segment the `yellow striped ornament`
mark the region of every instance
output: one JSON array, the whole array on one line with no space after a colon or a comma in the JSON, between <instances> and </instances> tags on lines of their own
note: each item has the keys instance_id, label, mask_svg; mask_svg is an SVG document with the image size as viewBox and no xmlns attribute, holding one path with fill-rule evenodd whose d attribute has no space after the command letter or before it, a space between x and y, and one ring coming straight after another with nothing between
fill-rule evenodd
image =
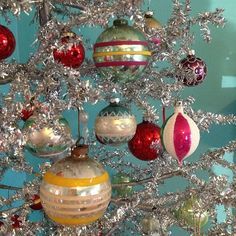
<instances>
[{"instance_id":1,"label":"yellow striped ornament","mask_svg":"<svg viewBox=\"0 0 236 236\"><path fill-rule=\"evenodd\" d=\"M40 196L45 212L50 219L59 224L67 226L74 226L87 225L102 217L110 201L111 195L111 185L108 173L103 168L99 163L92 159L88 158L87 153L87 146L81 146L83 147L78 147L73 150L71 156L68 157L56 162L44 176L40 189Z\"/></svg>"}]
</instances>

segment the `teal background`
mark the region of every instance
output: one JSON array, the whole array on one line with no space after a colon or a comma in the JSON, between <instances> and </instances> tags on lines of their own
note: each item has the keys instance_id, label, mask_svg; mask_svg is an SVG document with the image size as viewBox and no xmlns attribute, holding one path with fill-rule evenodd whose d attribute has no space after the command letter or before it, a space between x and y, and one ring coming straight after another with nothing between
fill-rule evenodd
<instances>
[{"instance_id":1,"label":"teal background","mask_svg":"<svg viewBox=\"0 0 236 236\"><path fill-rule=\"evenodd\" d=\"M196 50L196 55L204 60L208 67L208 75L205 81L201 85L191 88L187 88L183 93L183 97L192 96L197 100L193 106L195 110L199 109L215 113L229 114L236 113L236 49L235 45L236 39L236 13L235 15L236 4L236 0L223 0L225 1L209 0L202 1L192 0L192 15L205 11L212 11L216 8L225 8L224 16L227 20L227 24L223 29L212 27L212 42L208 44L202 41L198 25L194 27L195 35L195 42L192 48ZM36 33L38 29L37 22L32 24L32 15L21 14L19 20L12 16L10 18L12 22L8 26L12 31L16 37L17 45L13 58L20 63L25 63L31 54L35 51L35 47L32 45L36 37ZM200 144L196 152L188 160L193 161L198 159L200 155L210 148L217 148L225 145L236 136L236 130L235 126L229 125L224 126L218 125L213 125L210 130L210 133L202 132ZM154 11L156 17L163 25L167 22L171 14L172 0L151 0L150 9ZM31 178L22 173L15 173L8 171L3 179L2 183L14 186L22 186L23 182ZM94 106L87 104L85 108L89 115L89 125L90 131L92 131L95 118L98 113L107 103L100 102ZM183 190L187 181L175 178L170 180L166 181L166 185L160 187L160 192L173 191L174 186L176 190ZM103 29L99 28L90 28L74 29L86 38L90 38L92 44ZM76 111L66 111L65 115L70 123L73 131L73 136L76 137L77 133ZM27 158L36 168L40 160L28 154ZM187 235L183 229L175 228L173 236L182 236ZM134 110L139 123L142 119L142 115L140 111ZM1 93L7 93L8 85L0 86ZM221 167L215 167L216 173L226 173ZM219 212L219 220L224 221L222 209ZM0 194L6 196L12 193L1 190ZM235 156L231 153L228 160L235 161ZM4 19L0 17L0 23L6 25ZM170 108L167 112L170 114L174 111ZM91 57L91 52L88 52L86 56ZM161 109L159 103L156 103L157 108ZM232 174L226 171L232 179ZM205 176L205 172L198 175ZM38 214L33 219L38 219ZM161 126L161 119L159 124Z\"/></svg>"}]
</instances>

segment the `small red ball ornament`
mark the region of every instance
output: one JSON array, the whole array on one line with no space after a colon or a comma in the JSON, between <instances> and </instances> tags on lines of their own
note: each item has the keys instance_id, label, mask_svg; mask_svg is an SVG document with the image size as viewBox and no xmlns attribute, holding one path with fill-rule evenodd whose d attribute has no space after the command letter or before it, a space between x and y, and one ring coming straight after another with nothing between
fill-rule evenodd
<instances>
[{"instance_id":1,"label":"small red ball ornament","mask_svg":"<svg viewBox=\"0 0 236 236\"><path fill-rule=\"evenodd\" d=\"M42 208L41 201L39 195L35 194L34 194L32 198L32 200L33 204L31 205L30 206L31 209L34 210L41 210Z\"/></svg>"},{"instance_id":2,"label":"small red ball ornament","mask_svg":"<svg viewBox=\"0 0 236 236\"><path fill-rule=\"evenodd\" d=\"M22 226L22 222L23 221L19 220L19 215L13 215L11 218L12 223L12 227L15 229L23 227Z\"/></svg>"},{"instance_id":3,"label":"small red ball ornament","mask_svg":"<svg viewBox=\"0 0 236 236\"><path fill-rule=\"evenodd\" d=\"M33 114L35 109L34 107L27 107L29 108L22 109L22 110L20 115L22 120L25 121L29 119Z\"/></svg>"},{"instance_id":4,"label":"small red ball ornament","mask_svg":"<svg viewBox=\"0 0 236 236\"><path fill-rule=\"evenodd\" d=\"M6 59L7 57L11 56L15 49L16 43L15 38L12 32L6 27L2 25L0 25L0 60Z\"/></svg>"},{"instance_id":5,"label":"small red ball ornament","mask_svg":"<svg viewBox=\"0 0 236 236\"><path fill-rule=\"evenodd\" d=\"M78 42L72 43L68 42L71 40L76 40L78 37L75 33L71 32L65 32L67 33L63 33L63 35L61 41L63 45L65 45L66 48L61 50L59 49L54 49L53 54L55 60L60 63L67 67L76 68L81 67L79 66L83 63L85 56L85 50L80 40L78 38Z\"/></svg>"},{"instance_id":6,"label":"small red ball ornament","mask_svg":"<svg viewBox=\"0 0 236 236\"><path fill-rule=\"evenodd\" d=\"M179 67L185 71L187 72L191 71L193 72L193 76L189 77L178 76L178 80L183 82L184 85L189 86L195 86L203 82L207 74L207 67L205 63L202 59L196 57L195 55L195 51L193 50L191 51L190 51L188 56L184 59L180 61Z\"/></svg>"},{"instance_id":7,"label":"small red ball ornament","mask_svg":"<svg viewBox=\"0 0 236 236\"><path fill-rule=\"evenodd\" d=\"M161 139L160 136L161 130L159 126L151 122L147 121L144 120L143 122L137 125L135 136L129 141L128 145L129 149L133 155L139 159L144 161L148 161L153 160L159 157L162 151Z\"/></svg>"}]
</instances>

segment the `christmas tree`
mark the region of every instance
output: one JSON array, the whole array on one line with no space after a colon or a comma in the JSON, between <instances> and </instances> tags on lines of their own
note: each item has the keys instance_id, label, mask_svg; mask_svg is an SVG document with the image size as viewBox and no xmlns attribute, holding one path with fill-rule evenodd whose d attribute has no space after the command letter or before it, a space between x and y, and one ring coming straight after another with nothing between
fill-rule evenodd
<instances>
[{"instance_id":1,"label":"christmas tree","mask_svg":"<svg viewBox=\"0 0 236 236\"><path fill-rule=\"evenodd\" d=\"M3 0L0 4L2 19L9 23L24 18L26 13L37 29L34 36L33 52L24 63L9 58L18 47L19 39L24 39L30 26L25 25L17 40L7 24L0 25L0 42L1 130L0 137L2 189L0 198L1 210L0 229L1 235L183 235L234 235L235 218L234 209L236 202L235 176L236 170L233 158L236 146L236 141L223 142L223 147L217 146L217 139L211 135L212 129L216 125L226 125L235 133L236 116L232 114L227 115L204 111L206 106L201 103L201 110L196 109L195 100L190 94L203 92L205 80L211 80L207 75L216 65L216 58L208 65L194 48L195 35L200 34L202 39L208 43L211 41L211 25L221 27L225 25L222 9L194 14L194 4L189 0L173 0L171 9L164 8L165 14L169 19L161 24L155 14L161 8L155 1L127 0L112 1L92 0L39 0L31 1L15 0L7 1ZM216 143L210 150L201 137L206 131L211 131L207 137ZM221 140L226 136L222 128ZM199 156L200 151L205 152Z\"/></svg>"}]
</instances>

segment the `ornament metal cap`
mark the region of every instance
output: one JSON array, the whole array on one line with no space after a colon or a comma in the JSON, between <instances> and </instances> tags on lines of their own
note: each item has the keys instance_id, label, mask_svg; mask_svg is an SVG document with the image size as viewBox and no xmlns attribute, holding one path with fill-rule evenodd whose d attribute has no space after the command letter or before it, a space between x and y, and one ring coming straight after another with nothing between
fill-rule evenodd
<instances>
[{"instance_id":1,"label":"ornament metal cap","mask_svg":"<svg viewBox=\"0 0 236 236\"><path fill-rule=\"evenodd\" d=\"M189 49L188 55L190 56L194 56L195 54L195 50L191 49L190 51Z\"/></svg>"},{"instance_id":2,"label":"ornament metal cap","mask_svg":"<svg viewBox=\"0 0 236 236\"><path fill-rule=\"evenodd\" d=\"M153 116L148 113L144 113L143 116L143 121L146 122L154 123L154 119L155 120Z\"/></svg>"},{"instance_id":3,"label":"ornament metal cap","mask_svg":"<svg viewBox=\"0 0 236 236\"><path fill-rule=\"evenodd\" d=\"M76 37L76 34L73 32L63 32L62 37L67 37L72 38Z\"/></svg>"},{"instance_id":4,"label":"ornament metal cap","mask_svg":"<svg viewBox=\"0 0 236 236\"><path fill-rule=\"evenodd\" d=\"M117 19L113 21L113 25L116 26L124 26L128 25L128 21L125 19Z\"/></svg>"},{"instance_id":5,"label":"ornament metal cap","mask_svg":"<svg viewBox=\"0 0 236 236\"><path fill-rule=\"evenodd\" d=\"M114 104L118 104L120 101L120 99L118 98L111 98L110 101L110 103Z\"/></svg>"},{"instance_id":6,"label":"ornament metal cap","mask_svg":"<svg viewBox=\"0 0 236 236\"><path fill-rule=\"evenodd\" d=\"M88 147L90 146L86 145L82 145L75 147L71 152L71 157L74 158L79 158L79 159L83 158L87 158L86 156L88 152Z\"/></svg>"},{"instance_id":7,"label":"ornament metal cap","mask_svg":"<svg viewBox=\"0 0 236 236\"><path fill-rule=\"evenodd\" d=\"M147 11L144 16L146 18L152 18L154 14L153 11Z\"/></svg>"},{"instance_id":8,"label":"ornament metal cap","mask_svg":"<svg viewBox=\"0 0 236 236\"><path fill-rule=\"evenodd\" d=\"M176 114L178 112L183 113L183 102L181 101L176 101L175 106L175 110L174 108Z\"/></svg>"}]
</instances>

